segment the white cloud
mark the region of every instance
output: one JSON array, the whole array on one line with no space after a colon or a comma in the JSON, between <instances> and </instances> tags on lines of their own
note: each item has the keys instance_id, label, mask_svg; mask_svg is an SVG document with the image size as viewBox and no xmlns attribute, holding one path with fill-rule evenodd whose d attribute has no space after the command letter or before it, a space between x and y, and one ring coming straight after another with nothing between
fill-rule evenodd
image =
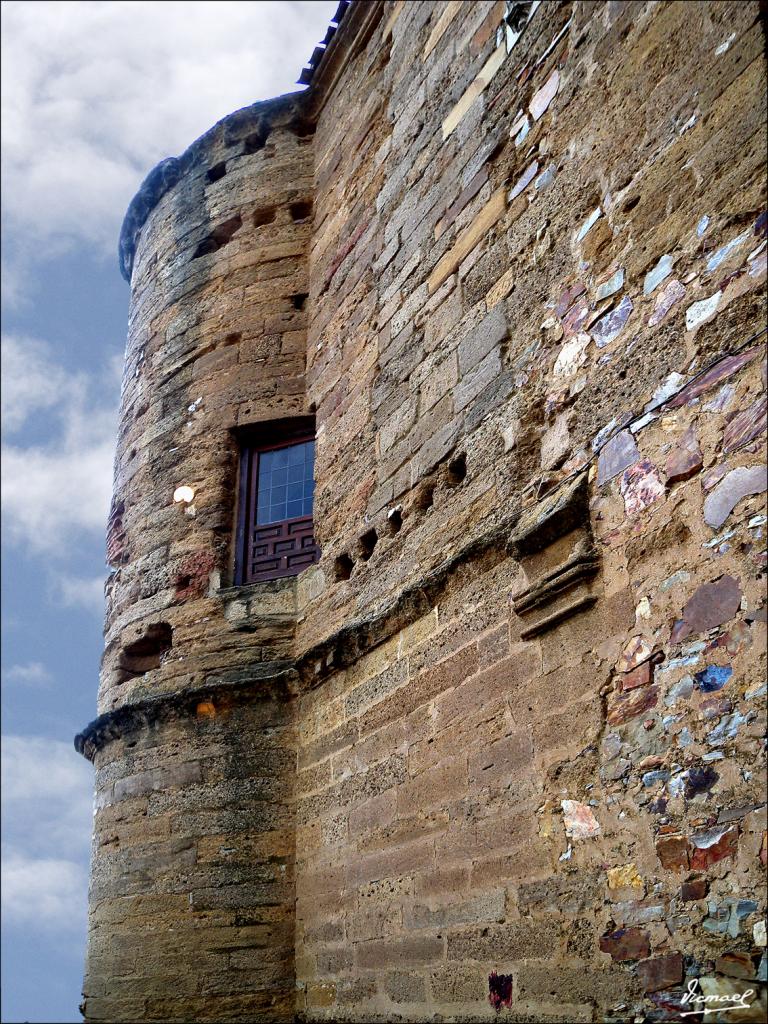
<instances>
[{"instance_id":1,"label":"white cloud","mask_svg":"<svg viewBox=\"0 0 768 1024\"><path fill-rule=\"evenodd\" d=\"M160 158L179 153L224 115L251 102L289 91L336 9L336 1L298 0L259 3L137 0L36 0L7 0L3 5L2 71L3 171L7 197L5 215L16 239L25 238L28 255L42 239L58 236L90 242L112 254L123 214L140 181Z\"/></svg>"},{"instance_id":2,"label":"white cloud","mask_svg":"<svg viewBox=\"0 0 768 1024\"><path fill-rule=\"evenodd\" d=\"M11 537L35 552L62 557L82 534L103 535L110 501L116 420L116 396L112 405L97 375L83 375L64 370L52 357L50 348L41 341L5 336L2 344L4 371L4 429L17 434L35 412L45 410L51 439L47 444L26 445L12 442L3 445L1 467L3 520ZM116 391L112 362L104 369L111 389Z\"/></svg>"},{"instance_id":3,"label":"white cloud","mask_svg":"<svg viewBox=\"0 0 768 1024\"><path fill-rule=\"evenodd\" d=\"M3 335L0 351L1 369L3 385L0 395L0 406L3 432L12 432L20 429L32 414L61 403L68 392L76 391L79 395L82 391L85 382L81 376L66 372L53 361L49 347L36 339L14 335Z\"/></svg>"},{"instance_id":4,"label":"white cloud","mask_svg":"<svg viewBox=\"0 0 768 1024\"><path fill-rule=\"evenodd\" d=\"M87 868L92 820L93 768L68 743L39 736L4 735L1 740L3 839L2 886L3 914L8 923L24 924L26 928L67 929L80 926L84 920L87 904Z\"/></svg>"},{"instance_id":5,"label":"white cloud","mask_svg":"<svg viewBox=\"0 0 768 1024\"><path fill-rule=\"evenodd\" d=\"M104 532L110 499L113 446L110 432L106 439L89 430L80 438L70 432L64 443L46 448L21 448L9 445L2 450L2 498L5 521L11 535L38 553L62 556L68 554L69 545L83 532L93 533Z\"/></svg>"},{"instance_id":6,"label":"white cloud","mask_svg":"<svg viewBox=\"0 0 768 1024\"><path fill-rule=\"evenodd\" d=\"M58 596L66 607L81 608L102 618L104 613L104 590L105 576L86 578L72 576L56 575L55 580L55 585Z\"/></svg>"},{"instance_id":7,"label":"white cloud","mask_svg":"<svg viewBox=\"0 0 768 1024\"><path fill-rule=\"evenodd\" d=\"M87 870L83 864L60 858L31 858L12 848L4 846L1 866L3 915L6 923L20 925L32 930L54 930L59 931L80 930L84 925L87 913Z\"/></svg>"},{"instance_id":8,"label":"white cloud","mask_svg":"<svg viewBox=\"0 0 768 1024\"><path fill-rule=\"evenodd\" d=\"M40 662L32 661L25 664L16 664L3 671L3 679L8 682L15 683L34 688L40 687L45 688L53 681L53 677L49 670Z\"/></svg>"},{"instance_id":9,"label":"white cloud","mask_svg":"<svg viewBox=\"0 0 768 1024\"><path fill-rule=\"evenodd\" d=\"M91 797L93 781L93 767L76 752L72 744L40 736L5 734L2 738L0 754L2 769L2 790L4 803L23 807L34 802L45 802L51 814L59 818L62 813L61 805L66 804L77 813L91 815Z\"/></svg>"},{"instance_id":10,"label":"white cloud","mask_svg":"<svg viewBox=\"0 0 768 1024\"><path fill-rule=\"evenodd\" d=\"M40 736L3 735L2 740L2 756L3 836L17 850L23 850L26 857L45 858L53 856L74 859L87 855L92 822L93 767L76 752L72 744Z\"/></svg>"}]
</instances>

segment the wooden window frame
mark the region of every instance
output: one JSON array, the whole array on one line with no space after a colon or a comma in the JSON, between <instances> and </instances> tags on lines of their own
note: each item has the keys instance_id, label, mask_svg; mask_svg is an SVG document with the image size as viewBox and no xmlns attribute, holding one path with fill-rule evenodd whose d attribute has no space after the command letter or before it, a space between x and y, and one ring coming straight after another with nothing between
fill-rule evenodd
<instances>
[{"instance_id":1,"label":"wooden window frame","mask_svg":"<svg viewBox=\"0 0 768 1024\"><path fill-rule=\"evenodd\" d=\"M319 560L320 552L313 535L313 516L301 516L259 526L256 522L259 457L263 453L315 440L314 420L310 416L258 425L240 432L240 464L234 575L235 585L245 585L294 576ZM253 571L253 547L257 544L262 549L261 556L265 561L263 569ZM257 538L257 530L262 536Z\"/></svg>"}]
</instances>

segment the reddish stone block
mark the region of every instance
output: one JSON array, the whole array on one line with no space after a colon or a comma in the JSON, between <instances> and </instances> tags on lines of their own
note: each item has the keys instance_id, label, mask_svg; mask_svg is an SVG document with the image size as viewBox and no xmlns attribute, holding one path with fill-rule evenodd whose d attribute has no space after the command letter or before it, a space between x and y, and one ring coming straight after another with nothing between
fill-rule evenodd
<instances>
[{"instance_id":1,"label":"reddish stone block","mask_svg":"<svg viewBox=\"0 0 768 1024\"><path fill-rule=\"evenodd\" d=\"M740 354L722 359L703 375L696 378L677 393L667 404L668 409L678 408L694 399L721 381L731 376L761 353L761 348L758 346Z\"/></svg>"},{"instance_id":2,"label":"reddish stone block","mask_svg":"<svg viewBox=\"0 0 768 1024\"><path fill-rule=\"evenodd\" d=\"M191 598L200 597L206 593L209 581L209 576L215 565L215 556L210 550L200 549L189 554L181 562L175 579L176 601L185 601Z\"/></svg>"},{"instance_id":3,"label":"reddish stone block","mask_svg":"<svg viewBox=\"0 0 768 1024\"><path fill-rule=\"evenodd\" d=\"M665 469L668 486L688 479L701 470L703 463L702 454L693 425L681 438L678 448L672 451L668 458Z\"/></svg>"},{"instance_id":4,"label":"reddish stone block","mask_svg":"<svg viewBox=\"0 0 768 1024\"><path fill-rule=\"evenodd\" d=\"M610 725L621 725L642 714L656 706L658 699L658 686L649 686L627 694L612 695L609 700L607 720Z\"/></svg>"},{"instance_id":5,"label":"reddish stone block","mask_svg":"<svg viewBox=\"0 0 768 1024\"><path fill-rule=\"evenodd\" d=\"M768 404L764 395L758 398L751 406L736 415L726 426L723 437L723 453L728 453L746 444L760 433L766 430Z\"/></svg>"},{"instance_id":6,"label":"reddish stone block","mask_svg":"<svg viewBox=\"0 0 768 1024\"><path fill-rule=\"evenodd\" d=\"M709 888L709 884L706 878L699 878L682 883L681 888L680 897L682 901L687 902L697 901L706 898Z\"/></svg>"},{"instance_id":7,"label":"reddish stone block","mask_svg":"<svg viewBox=\"0 0 768 1024\"><path fill-rule=\"evenodd\" d=\"M715 965L715 971L721 974L736 978L751 979L755 977L755 967L751 957L747 954L742 952L727 952L716 960Z\"/></svg>"},{"instance_id":8,"label":"reddish stone block","mask_svg":"<svg viewBox=\"0 0 768 1024\"><path fill-rule=\"evenodd\" d=\"M692 633L704 632L732 619L739 608L742 595L738 582L730 575L724 575L715 581L699 587L684 607L681 621L676 623L672 636L672 643L679 643Z\"/></svg>"},{"instance_id":9,"label":"reddish stone block","mask_svg":"<svg viewBox=\"0 0 768 1024\"><path fill-rule=\"evenodd\" d=\"M656 991L670 987L682 981L684 968L683 958L679 951L675 953L647 960L638 964L637 973L646 992Z\"/></svg>"},{"instance_id":10,"label":"reddish stone block","mask_svg":"<svg viewBox=\"0 0 768 1024\"><path fill-rule=\"evenodd\" d=\"M555 309L555 316L562 317L576 299L586 291L586 287L583 282L577 281L562 293Z\"/></svg>"},{"instance_id":11,"label":"reddish stone block","mask_svg":"<svg viewBox=\"0 0 768 1024\"><path fill-rule=\"evenodd\" d=\"M599 941L599 947L602 952L609 953L614 961L619 962L642 959L648 956L650 952L650 941L648 933L638 928L627 928L603 934Z\"/></svg>"},{"instance_id":12,"label":"reddish stone block","mask_svg":"<svg viewBox=\"0 0 768 1024\"><path fill-rule=\"evenodd\" d=\"M621 683L622 691L629 691L650 684L653 678L653 663L649 660L622 676Z\"/></svg>"},{"instance_id":13,"label":"reddish stone block","mask_svg":"<svg viewBox=\"0 0 768 1024\"><path fill-rule=\"evenodd\" d=\"M624 649L620 657L616 667L619 672L626 673L630 672L639 666L651 656L652 652L652 648L648 641L642 636L636 636L631 639Z\"/></svg>"},{"instance_id":14,"label":"reddish stone block","mask_svg":"<svg viewBox=\"0 0 768 1024\"><path fill-rule=\"evenodd\" d=\"M695 870L705 869L722 860L736 855L738 846L738 826L734 825L724 829L720 828L711 830L693 837L694 849L690 861L691 867Z\"/></svg>"},{"instance_id":15,"label":"reddish stone block","mask_svg":"<svg viewBox=\"0 0 768 1024\"><path fill-rule=\"evenodd\" d=\"M636 515L664 496L665 490L660 480L657 468L648 459L642 459L623 472L620 489L625 501L625 511L628 516Z\"/></svg>"},{"instance_id":16,"label":"reddish stone block","mask_svg":"<svg viewBox=\"0 0 768 1024\"><path fill-rule=\"evenodd\" d=\"M661 836L656 841L656 851L662 866L668 870L680 870L689 868L690 846L688 839L683 836Z\"/></svg>"}]
</instances>

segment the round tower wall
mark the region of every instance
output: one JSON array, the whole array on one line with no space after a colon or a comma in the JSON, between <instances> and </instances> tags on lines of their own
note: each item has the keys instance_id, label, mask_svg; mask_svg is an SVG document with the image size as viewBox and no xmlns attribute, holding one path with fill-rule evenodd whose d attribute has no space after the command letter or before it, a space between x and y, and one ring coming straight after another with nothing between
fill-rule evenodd
<instances>
[{"instance_id":1,"label":"round tower wall","mask_svg":"<svg viewBox=\"0 0 768 1024\"><path fill-rule=\"evenodd\" d=\"M87 1020L288 1020L293 1012L294 827L292 806L296 751L292 696L294 674L289 667L295 623L295 580L277 580L241 588L232 586L240 430L250 425L304 415L306 257L311 225L313 139L301 122L294 99L288 97L255 105L224 119L176 161L165 161L146 181L125 219L120 256L132 290L111 515L106 543L112 571L107 587L106 635L99 694L99 717L77 741L96 766L96 799L84 1013ZM256 610L244 625L237 612L254 601ZM191 501L173 500L178 487L191 488Z\"/></svg>"}]
</instances>

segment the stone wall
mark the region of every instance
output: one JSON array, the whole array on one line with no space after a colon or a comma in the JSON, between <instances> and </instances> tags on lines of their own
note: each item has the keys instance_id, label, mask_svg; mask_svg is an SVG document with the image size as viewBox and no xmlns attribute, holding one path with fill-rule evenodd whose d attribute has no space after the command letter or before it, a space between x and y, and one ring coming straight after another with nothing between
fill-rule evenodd
<instances>
[{"instance_id":1,"label":"stone wall","mask_svg":"<svg viewBox=\"0 0 768 1024\"><path fill-rule=\"evenodd\" d=\"M765 795L759 770L765 717L764 488L765 375L759 331L765 314L765 132L763 39L755 4L543 4L508 53L499 3L388 4L367 39L358 43L331 93L319 99L307 382L318 418L318 516L326 581L340 552L356 560L354 571L318 599L334 623L365 613L450 566L427 612L301 699L297 818L297 980L308 1019L346 1020L491 1018L489 974L505 976L490 993L519 1020L629 1020L640 1007L662 1017L695 975L709 993L754 979L762 950L760 860L765 861ZM310 608L297 636L306 643L327 625ZM361 542L373 527L378 540L364 560ZM742 352L698 377L718 356Z\"/></svg>"},{"instance_id":2,"label":"stone wall","mask_svg":"<svg viewBox=\"0 0 768 1024\"><path fill-rule=\"evenodd\" d=\"M98 793L86 1013L88 1020L477 1020L584 1021L677 1019L689 984L709 996L755 990L741 1021L765 1016L764 870L767 855L764 759L766 645L765 64L757 3L363 2L351 5L305 92L237 112L151 175L129 211L120 252L133 292L109 551L112 563L99 717L77 741L96 764ZM323 557L294 581L232 587L239 427L314 414L317 438L315 528ZM196 490L192 504L173 504L179 484ZM146 944L147 956L125 955L123 945Z\"/></svg>"}]
</instances>

